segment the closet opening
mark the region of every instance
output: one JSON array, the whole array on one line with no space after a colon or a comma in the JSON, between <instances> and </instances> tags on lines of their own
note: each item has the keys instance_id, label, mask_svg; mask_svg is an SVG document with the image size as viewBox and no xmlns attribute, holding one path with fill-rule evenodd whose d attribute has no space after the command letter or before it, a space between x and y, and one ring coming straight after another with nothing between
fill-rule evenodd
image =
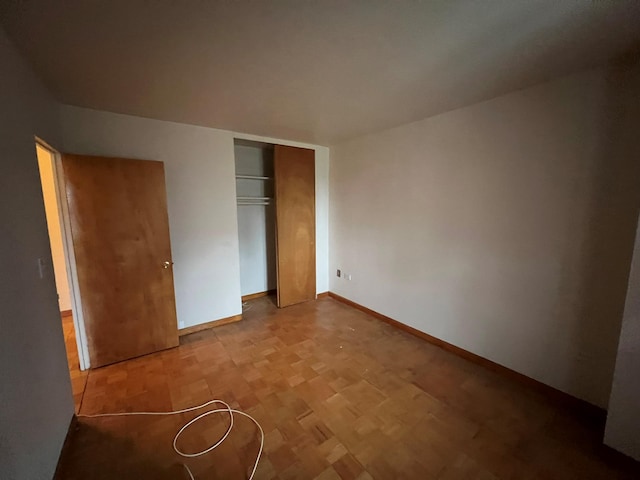
<instances>
[{"instance_id":1,"label":"closet opening","mask_svg":"<svg viewBox=\"0 0 640 480\"><path fill-rule=\"evenodd\" d=\"M268 296L275 304L277 287L276 217L274 175L274 145L270 144L239 139L234 139L234 145L239 245L240 262L241 294L244 308L247 301L260 297Z\"/></svg>"}]
</instances>

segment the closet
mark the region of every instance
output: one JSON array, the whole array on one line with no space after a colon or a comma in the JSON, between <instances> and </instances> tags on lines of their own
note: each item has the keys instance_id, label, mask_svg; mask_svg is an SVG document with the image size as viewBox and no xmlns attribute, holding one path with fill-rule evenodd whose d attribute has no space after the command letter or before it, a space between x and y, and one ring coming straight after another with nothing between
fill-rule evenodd
<instances>
[{"instance_id":1,"label":"closet","mask_svg":"<svg viewBox=\"0 0 640 480\"><path fill-rule=\"evenodd\" d=\"M315 245L315 159L313 150L236 139L234 143L235 159L238 230L240 261L241 291L242 301L275 292L278 306L284 307L316 298Z\"/></svg>"}]
</instances>

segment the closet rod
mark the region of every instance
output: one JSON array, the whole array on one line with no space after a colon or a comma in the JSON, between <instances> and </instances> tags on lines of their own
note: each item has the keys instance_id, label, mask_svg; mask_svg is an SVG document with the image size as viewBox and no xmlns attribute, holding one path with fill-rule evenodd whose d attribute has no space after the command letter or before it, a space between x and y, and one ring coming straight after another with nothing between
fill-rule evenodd
<instances>
[{"instance_id":1,"label":"closet rod","mask_svg":"<svg viewBox=\"0 0 640 480\"><path fill-rule=\"evenodd\" d=\"M272 204L268 202L264 202L260 203L256 202L248 203L250 202L247 202L243 203L237 203L238 206L267 206L272 205Z\"/></svg>"},{"instance_id":2,"label":"closet rod","mask_svg":"<svg viewBox=\"0 0 640 480\"><path fill-rule=\"evenodd\" d=\"M272 178L273 177L265 176L246 175L242 175L238 174L234 177L236 177L236 179L240 179L259 180L271 180Z\"/></svg>"},{"instance_id":3,"label":"closet rod","mask_svg":"<svg viewBox=\"0 0 640 480\"><path fill-rule=\"evenodd\" d=\"M266 197L248 196L239 196L238 195L237 200L259 200L263 201L270 200L274 197Z\"/></svg>"}]
</instances>

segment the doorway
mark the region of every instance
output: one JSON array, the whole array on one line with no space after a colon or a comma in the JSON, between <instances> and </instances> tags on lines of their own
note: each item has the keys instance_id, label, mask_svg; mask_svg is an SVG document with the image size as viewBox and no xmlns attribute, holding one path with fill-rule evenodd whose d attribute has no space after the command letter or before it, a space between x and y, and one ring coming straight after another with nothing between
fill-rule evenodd
<instances>
[{"instance_id":1,"label":"doorway","mask_svg":"<svg viewBox=\"0 0 640 480\"><path fill-rule=\"evenodd\" d=\"M73 278L75 271L72 261L73 254L70 250L70 242L65 227L67 223L65 213L65 202L59 182L58 171L59 154L43 141L37 140L35 145L39 172L44 202L54 276L64 337L76 413L79 411L87 379L85 358L82 347L83 343L83 333L77 292L74 288Z\"/></svg>"},{"instance_id":2,"label":"doorway","mask_svg":"<svg viewBox=\"0 0 640 480\"><path fill-rule=\"evenodd\" d=\"M44 142L37 140L36 149L38 155L52 254L56 268L57 291L61 293L61 311L65 318L70 316L74 331L67 336L70 342L75 336L76 348L68 345L68 352L77 351L79 371L95 368L177 346L178 338L173 281L173 272L166 201L164 166L162 162L58 153ZM45 258L40 267L50 269L49 260ZM70 361L73 369L76 363L72 357Z\"/></svg>"}]
</instances>

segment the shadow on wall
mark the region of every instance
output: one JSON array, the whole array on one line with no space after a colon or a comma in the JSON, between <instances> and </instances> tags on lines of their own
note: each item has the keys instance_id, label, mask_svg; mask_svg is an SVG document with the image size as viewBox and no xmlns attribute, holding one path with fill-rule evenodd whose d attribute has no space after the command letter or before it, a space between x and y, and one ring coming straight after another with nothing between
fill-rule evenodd
<instances>
[{"instance_id":1,"label":"shadow on wall","mask_svg":"<svg viewBox=\"0 0 640 480\"><path fill-rule=\"evenodd\" d=\"M640 65L613 67L608 73L597 130L600 134L594 154L595 170L591 192L589 215L586 221L583 245L575 245L583 259L580 263L582 270L580 274L581 283L577 288L575 310L580 328L574 334L577 352L592 352L592 359L578 355L573 363L570 381L577 391L589 384L606 385L610 391L624 306L640 203ZM583 368L586 363L598 368ZM616 328L602 328L608 325Z\"/></svg>"}]
</instances>

